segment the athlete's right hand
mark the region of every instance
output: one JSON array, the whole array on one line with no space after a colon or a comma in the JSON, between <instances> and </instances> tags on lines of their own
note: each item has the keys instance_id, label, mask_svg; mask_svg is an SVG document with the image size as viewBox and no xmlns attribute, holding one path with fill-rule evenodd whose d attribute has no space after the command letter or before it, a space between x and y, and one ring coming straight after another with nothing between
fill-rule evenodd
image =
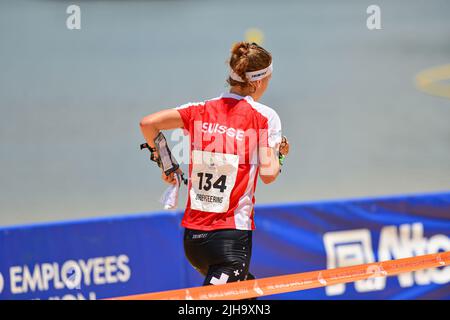
<instances>
[{"instance_id":1,"label":"athlete's right hand","mask_svg":"<svg viewBox=\"0 0 450 320\"><path fill-rule=\"evenodd\" d=\"M162 180L167 183L173 185L177 184L176 183L175 172L172 172L168 177L163 171L162 173ZM180 174L182 173L182 172L179 168L176 172Z\"/></svg>"}]
</instances>

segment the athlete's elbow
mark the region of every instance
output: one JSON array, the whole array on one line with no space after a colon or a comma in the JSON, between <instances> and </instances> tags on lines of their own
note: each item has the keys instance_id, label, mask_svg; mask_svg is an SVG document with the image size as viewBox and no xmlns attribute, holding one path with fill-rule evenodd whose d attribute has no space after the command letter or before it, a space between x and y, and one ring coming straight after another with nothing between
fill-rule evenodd
<instances>
[{"instance_id":1,"label":"athlete's elbow","mask_svg":"<svg viewBox=\"0 0 450 320\"><path fill-rule=\"evenodd\" d=\"M274 182L278 176L280 172L280 168L278 164L274 163L269 164L271 165L265 165L267 166L261 165L260 168L259 175L264 184L269 184Z\"/></svg>"},{"instance_id":2,"label":"athlete's elbow","mask_svg":"<svg viewBox=\"0 0 450 320\"><path fill-rule=\"evenodd\" d=\"M277 174L264 175L260 174L260 177L264 184L268 184L272 183L276 180L277 176Z\"/></svg>"},{"instance_id":3,"label":"athlete's elbow","mask_svg":"<svg viewBox=\"0 0 450 320\"><path fill-rule=\"evenodd\" d=\"M142 129L150 127L155 127L156 125L155 119L152 114L146 116L141 119L139 124L141 128Z\"/></svg>"}]
</instances>

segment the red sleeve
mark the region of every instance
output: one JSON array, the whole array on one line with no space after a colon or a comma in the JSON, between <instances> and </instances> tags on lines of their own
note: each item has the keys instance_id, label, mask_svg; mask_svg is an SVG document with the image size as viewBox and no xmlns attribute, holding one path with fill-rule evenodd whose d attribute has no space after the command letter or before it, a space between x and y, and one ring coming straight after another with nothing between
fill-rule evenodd
<instances>
[{"instance_id":1,"label":"red sleeve","mask_svg":"<svg viewBox=\"0 0 450 320\"><path fill-rule=\"evenodd\" d=\"M186 132L190 132L193 121L192 120L196 112L198 112L200 107L204 105L204 103L200 102L196 103L188 103L175 108L179 113L183 122L183 126L186 131Z\"/></svg>"},{"instance_id":2,"label":"red sleeve","mask_svg":"<svg viewBox=\"0 0 450 320\"><path fill-rule=\"evenodd\" d=\"M180 108L176 108L176 109L179 113L183 122L183 126L185 130L189 131L190 130L191 116L191 107L182 107L184 108L178 107Z\"/></svg>"}]
</instances>

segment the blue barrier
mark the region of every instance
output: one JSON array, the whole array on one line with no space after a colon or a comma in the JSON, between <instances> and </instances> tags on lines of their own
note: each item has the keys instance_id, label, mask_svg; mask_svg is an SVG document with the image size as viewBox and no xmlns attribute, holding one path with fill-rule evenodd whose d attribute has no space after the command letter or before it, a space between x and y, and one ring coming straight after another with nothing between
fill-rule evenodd
<instances>
[{"instance_id":1,"label":"blue barrier","mask_svg":"<svg viewBox=\"0 0 450 320\"><path fill-rule=\"evenodd\" d=\"M0 228L0 299L97 299L202 285L202 278L188 263L183 253L181 218L181 212L160 212L125 216ZM257 277L265 277L386 260L450 250L450 192L440 193L315 202L294 203L279 205L257 206L251 270ZM409 273L390 278L375 278L353 283L271 296L270 299L450 299L450 266Z\"/></svg>"}]
</instances>

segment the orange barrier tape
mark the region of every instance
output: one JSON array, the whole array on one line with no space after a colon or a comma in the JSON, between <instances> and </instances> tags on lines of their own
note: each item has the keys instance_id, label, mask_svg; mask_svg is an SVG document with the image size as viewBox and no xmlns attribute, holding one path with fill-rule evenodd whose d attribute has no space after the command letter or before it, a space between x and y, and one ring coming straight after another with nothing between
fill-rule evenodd
<instances>
[{"instance_id":1,"label":"orange barrier tape","mask_svg":"<svg viewBox=\"0 0 450 320\"><path fill-rule=\"evenodd\" d=\"M221 285L215 285L182 289L113 298L116 300L186 300L197 299L204 300L243 299L309 289L342 283L346 283L376 277L392 276L402 273L415 271L429 268L446 266L450 264L450 251L439 253L386 261L332 269L286 275L229 283Z\"/></svg>"}]
</instances>

